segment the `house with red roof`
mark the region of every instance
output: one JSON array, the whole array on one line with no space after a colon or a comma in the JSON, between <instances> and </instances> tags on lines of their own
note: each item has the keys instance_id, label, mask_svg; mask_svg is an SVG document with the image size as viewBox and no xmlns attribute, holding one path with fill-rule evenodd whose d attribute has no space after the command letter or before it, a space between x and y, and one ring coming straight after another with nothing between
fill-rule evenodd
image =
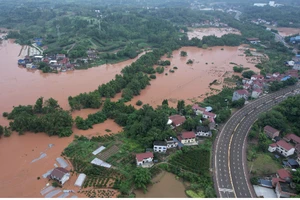
<instances>
[{"instance_id":1,"label":"house with red roof","mask_svg":"<svg viewBox=\"0 0 300 200\"><path fill-rule=\"evenodd\" d=\"M254 81L253 84L252 88L253 90L256 89L263 89L263 83L259 81Z\"/></svg>"},{"instance_id":2,"label":"house with red roof","mask_svg":"<svg viewBox=\"0 0 300 200\"><path fill-rule=\"evenodd\" d=\"M300 144L300 137L297 136L297 135L290 133L292 134L287 134L283 139L288 142L293 142L295 144Z\"/></svg>"},{"instance_id":3,"label":"house with red roof","mask_svg":"<svg viewBox=\"0 0 300 200\"><path fill-rule=\"evenodd\" d=\"M277 145L277 152L278 152L282 155L286 157L293 155L295 151L295 148L290 144L283 140L281 140L276 143Z\"/></svg>"},{"instance_id":4,"label":"house with red roof","mask_svg":"<svg viewBox=\"0 0 300 200\"><path fill-rule=\"evenodd\" d=\"M136 154L136 162L137 166L140 166L144 168L152 167L153 165L153 159L154 157L153 152L144 152L146 153L142 153Z\"/></svg>"},{"instance_id":5,"label":"house with red roof","mask_svg":"<svg viewBox=\"0 0 300 200\"><path fill-rule=\"evenodd\" d=\"M243 89L246 89L247 90L251 88L251 85L247 83L243 85Z\"/></svg>"},{"instance_id":6,"label":"house with red roof","mask_svg":"<svg viewBox=\"0 0 300 200\"><path fill-rule=\"evenodd\" d=\"M279 136L279 132L280 134L279 130L276 129L268 125L264 127L264 132L269 138L273 139L278 136Z\"/></svg>"},{"instance_id":7,"label":"house with red roof","mask_svg":"<svg viewBox=\"0 0 300 200\"><path fill-rule=\"evenodd\" d=\"M260 81L264 80L264 76L260 75L252 75L251 78L251 80L256 81L254 80L259 80Z\"/></svg>"},{"instance_id":8,"label":"house with red roof","mask_svg":"<svg viewBox=\"0 0 300 200\"><path fill-rule=\"evenodd\" d=\"M183 124L186 120L187 119L183 116L179 115L173 115L171 116L170 116L168 121L167 124L170 125L171 125L172 129L177 127Z\"/></svg>"},{"instance_id":9,"label":"house with red roof","mask_svg":"<svg viewBox=\"0 0 300 200\"><path fill-rule=\"evenodd\" d=\"M70 172L67 170L61 167L58 167L54 169L49 176L49 178L57 181L62 185L67 181L69 180L70 176Z\"/></svg>"},{"instance_id":10,"label":"house with red roof","mask_svg":"<svg viewBox=\"0 0 300 200\"><path fill-rule=\"evenodd\" d=\"M198 142L196 140L196 136L195 132L191 131L187 132L183 132L177 136L178 140L184 145L188 145L189 146L194 145L198 145Z\"/></svg>"},{"instance_id":11,"label":"house with red roof","mask_svg":"<svg viewBox=\"0 0 300 200\"><path fill-rule=\"evenodd\" d=\"M275 143L273 143L269 145L268 151L271 152L275 152L277 149L277 144Z\"/></svg>"},{"instance_id":12,"label":"house with red roof","mask_svg":"<svg viewBox=\"0 0 300 200\"><path fill-rule=\"evenodd\" d=\"M251 97L254 98L258 98L263 92L261 89L257 88L258 89L254 89L252 92Z\"/></svg>"},{"instance_id":13,"label":"house with red roof","mask_svg":"<svg viewBox=\"0 0 300 200\"><path fill-rule=\"evenodd\" d=\"M285 182L290 182L292 178L292 176L290 172L285 169L279 169L276 174L277 178L279 178Z\"/></svg>"},{"instance_id":14,"label":"house with red roof","mask_svg":"<svg viewBox=\"0 0 300 200\"><path fill-rule=\"evenodd\" d=\"M247 90L243 89L244 90L238 90L233 93L232 101L235 101L240 99L243 98L246 100L247 100L249 96L249 92Z\"/></svg>"}]
</instances>

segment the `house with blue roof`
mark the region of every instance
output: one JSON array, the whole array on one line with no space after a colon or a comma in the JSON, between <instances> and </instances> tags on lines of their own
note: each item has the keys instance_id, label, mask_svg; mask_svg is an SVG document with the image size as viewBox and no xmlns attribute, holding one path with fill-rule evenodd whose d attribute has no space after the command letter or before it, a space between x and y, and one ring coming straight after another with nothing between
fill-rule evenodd
<instances>
[{"instance_id":1,"label":"house with blue roof","mask_svg":"<svg viewBox=\"0 0 300 200\"><path fill-rule=\"evenodd\" d=\"M295 36L297 37L292 37L290 38L290 42L294 44L296 43L300 43L300 36Z\"/></svg>"}]
</instances>

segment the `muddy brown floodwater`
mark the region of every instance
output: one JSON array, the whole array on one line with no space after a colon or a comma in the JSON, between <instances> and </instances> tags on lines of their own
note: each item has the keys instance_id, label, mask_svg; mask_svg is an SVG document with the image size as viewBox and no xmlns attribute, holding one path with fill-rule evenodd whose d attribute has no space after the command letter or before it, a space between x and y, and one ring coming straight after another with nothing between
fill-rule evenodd
<instances>
[{"instance_id":1,"label":"muddy brown floodwater","mask_svg":"<svg viewBox=\"0 0 300 200\"><path fill-rule=\"evenodd\" d=\"M243 53L242 47L214 47L210 49L202 49L195 47L184 47L173 52L173 58L169 59L165 57L161 58L164 60L166 59L171 61L171 66L167 68L163 74L156 74L157 78L151 81L151 86L141 91L141 95L134 97L130 104L134 105L139 99L145 104L149 104L155 107L161 104L164 99L169 99L169 105L175 106L178 100L182 99L185 100L190 100L201 101L206 97L206 94L210 95L211 92L215 93L218 91L209 89L209 84L215 80L218 80L219 85L213 85L212 88L221 90L223 86L224 80L228 73L233 74L233 65L229 63L231 62L242 65L258 73L259 71L254 64L248 62ZM180 57L180 51L187 51L187 57ZM178 70L174 69L175 73L170 73L168 69L173 69L174 65L178 67ZM195 62L192 64L185 64L190 58ZM191 101L187 101L186 103L192 103ZM164 74L168 72L168 76Z\"/></svg>"},{"instance_id":2,"label":"muddy brown floodwater","mask_svg":"<svg viewBox=\"0 0 300 200\"><path fill-rule=\"evenodd\" d=\"M144 193L140 190L136 190L135 193L137 198L187 198L186 194L185 193L185 187L181 181L177 180L175 175L168 172L163 172L160 174L151 181L154 182L158 182L147 188L148 192Z\"/></svg>"},{"instance_id":3,"label":"muddy brown floodwater","mask_svg":"<svg viewBox=\"0 0 300 200\"><path fill-rule=\"evenodd\" d=\"M269 27L276 30L278 30L279 35L283 36L284 37L297 34L299 35L300 33L300 28L296 28L284 27L271 27L273 26Z\"/></svg>"},{"instance_id":4,"label":"muddy brown floodwater","mask_svg":"<svg viewBox=\"0 0 300 200\"><path fill-rule=\"evenodd\" d=\"M236 34L240 35L241 34L239 30L233 28L227 27L229 28L190 28L188 34L189 39L192 39L194 37L201 39L203 38L203 36L215 35L216 37L220 37L226 34Z\"/></svg>"},{"instance_id":5,"label":"muddy brown floodwater","mask_svg":"<svg viewBox=\"0 0 300 200\"><path fill-rule=\"evenodd\" d=\"M0 124L7 126L9 122L1 116L3 112L10 112L13 106L21 105L34 104L37 98L42 96L46 99L51 97L57 100L64 109L69 109L68 100L68 96L73 96L83 92L87 92L95 90L100 84L108 82L116 76L126 65L130 65L135 59L130 60L116 64L97 67L86 70L77 70L69 72L56 74L44 74L39 71L32 71L17 66L17 62L21 47L11 41L4 41L0 46ZM157 75L157 79L151 81L151 85L141 92L140 96L134 98L131 102L134 106L137 100L141 100L154 106L161 104L163 99L170 99L170 100L195 98L200 101L206 93L211 92L208 87L209 83L216 79L220 81L220 85L214 87L221 89L224 75L231 71L233 66L228 63L233 62L255 70L254 64L249 64L244 56L239 56L244 53L236 47L215 47L210 50L206 50L192 47L185 47L173 52L174 57L170 59L172 66L165 70L169 75L167 76L163 74ZM73 141L73 136L67 138L49 137L43 133L27 133L21 136L14 132L10 138L0 138L0 158L1 162L0 179L0 197L41 197L40 191L48 181L41 176L54 167L55 159L60 156L64 148ZM92 129L84 131L73 128L74 134L84 135L88 137L107 134L106 129L110 129L113 134L122 131L122 128L111 120L107 120L106 122L96 125ZM97 110L88 109L72 112L72 117L81 116L86 118L88 114L97 112ZM46 153L46 157L36 162L31 163L32 160L40 156L41 152ZM181 50L187 51L188 56L184 58L179 56ZM167 71L175 66L179 68L174 74ZM188 59L193 59L195 64L187 65L186 63ZM52 148L48 148L48 144L54 144ZM38 181L37 177L42 177ZM120 97L120 93L116 96ZM69 185L73 184L71 181Z\"/></svg>"}]
</instances>

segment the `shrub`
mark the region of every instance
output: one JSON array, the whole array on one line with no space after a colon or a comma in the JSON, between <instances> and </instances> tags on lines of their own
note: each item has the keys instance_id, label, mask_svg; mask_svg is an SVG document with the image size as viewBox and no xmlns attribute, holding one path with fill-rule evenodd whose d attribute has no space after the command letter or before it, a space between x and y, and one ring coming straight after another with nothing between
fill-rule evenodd
<instances>
[{"instance_id":1,"label":"shrub","mask_svg":"<svg viewBox=\"0 0 300 200\"><path fill-rule=\"evenodd\" d=\"M221 50L224 50L224 48L221 48Z\"/></svg>"},{"instance_id":2,"label":"shrub","mask_svg":"<svg viewBox=\"0 0 300 200\"><path fill-rule=\"evenodd\" d=\"M168 74L169 73L165 73L166 77Z\"/></svg>"},{"instance_id":3,"label":"shrub","mask_svg":"<svg viewBox=\"0 0 300 200\"><path fill-rule=\"evenodd\" d=\"M156 79L156 75L152 74L150 76L151 79Z\"/></svg>"},{"instance_id":4,"label":"shrub","mask_svg":"<svg viewBox=\"0 0 300 200\"><path fill-rule=\"evenodd\" d=\"M173 69L178 69L178 67L176 66L174 66Z\"/></svg>"},{"instance_id":5,"label":"shrub","mask_svg":"<svg viewBox=\"0 0 300 200\"><path fill-rule=\"evenodd\" d=\"M3 112L3 117L8 117L8 112Z\"/></svg>"},{"instance_id":6,"label":"shrub","mask_svg":"<svg viewBox=\"0 0 300 200\"><path fill-rule=\"evenodd\" d=\"M137 106L140 106L144 103L142 101L138 100L136 103Z\"/></svg>"},{"instance_id":7,"label":"shrub","mask_svg":"<svg viewBox=\"0 0 300 200\"><path fill-rule=\"evenodd\" d=\"M105 129L106 132L111 132L111 130L109 129Z\"/></svg>"},{"instance_id":8,"label":"shrub","mask_svg":"<svg viewBox=\"0 0 300 200\"><path fill-rule=\"evenodd\" d=\"M186 64L193 64L193 60L189 59Z\"/></svg>"},{"instance_id":9,"label":"shrub","mask_svg":"<svg viewBox=\"0 0 300 200\"><path fill-rule=\"evenodd\" d=\"M181 51L180 54L182 57L186 57L187 56L187 52L183 51Z\"/></svg>"},{"instance_id":10,"label":"shrub","mask_svg":"<svg viewBox=\"0 0 300 200\"><path fill-rule=\"evenodd\" d=\"M206 64L207 65L208 65L207 61Z\"/></svg>"},{"instance_id":11,"label":"shrub","mask_svg":"<svg viewBox=\"0 0 300 200\"><path fill-rule=\"evenodd\" d=\"M169 72L174 73L175 71L171 69L170 68Z\"/></svg>"},{"instance_id":12,"label":"shrub","mask_svg":"<svg viewBox=\"0 0 300 200\"><path fill-rule=\"evenodd\" d=\"M60 186L57 182L53 182L52 185L52 186L56 188L56 187L60 187Z\"/></svg>"},{"instance_id":13,"label":"shrub","mask_svg":"<svg viewBox=\"0 0 300 200\"><path fill-rule=\"evenodd\" d=\"M204 192L202 191L194 192L196 191L190 190L186 190L187 197L188 196L192 198L205 198Z\"/></svg>"},{"instance_id":14,"label":"shrub","mask_svg":"<svg viewBox=\"0 0 300 200\"><path fill-rule=\"evenodd\" d=\"M37 180L40 180L40 177L37 177Z\"/></svg>"},{"instance_id":15,"label":"shrub","mask_svg":"<svg viewBox=\"0 0 300 200\"><path fill-rule=\"evenodd\" d=\"M203 49L207 49L209 47L205 44L203 44L202 47Z\"/></svg>"}]
</instances>

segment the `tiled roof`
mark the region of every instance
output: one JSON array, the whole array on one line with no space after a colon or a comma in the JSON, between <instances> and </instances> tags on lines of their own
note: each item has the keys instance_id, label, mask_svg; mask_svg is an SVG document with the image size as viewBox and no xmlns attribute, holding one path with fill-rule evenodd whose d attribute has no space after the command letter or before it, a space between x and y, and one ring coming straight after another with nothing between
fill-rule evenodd
<instances>
[{"instance_id":1,"label":"tiled roof","mask_svg":"<svg viewBox=\"0 0 300 200\"><path fill-rule=\"evenodd\" d=\"M277 147L277 144L275 143L270 144L269 146L273 147Z\"/></svg>"},{"instance_id":2,"label":"tiled roof","mask_svg":"<svg viewBox=\"0 0 300 200\"><path fill-rule=\"evenodd\" d=\"M288 151L292 149L293 148L295 148L290 144L288 143L283 140L281 140L277 142L277 145L283 148Z\"/></svg>"},{"instance_id":3,"label":"tiled roof","mask_svg":"<svg viewBox=\"0 0 300 200\"><path fill-rule=\"evenodd\" d=\"M176 126L182 124L186 120L184 116L176 115L172 115L174 116L170 116L169 119L172 120L172 124Z\"/></svg>"},{"instance_id":4,"label":"tiled roof","mask_svg":"<svg viewBox=\"0 0 300 200\"><path fill-rule=\"evenodd\" d=\"M280 178L284 180L287 178L291 178L291 175L287 170L283 169L279 169L277 172L277 173L279 177Z\"/></svg>"},{"instance_id":5,"label":"tiled roof","mask_svg":"<svg viewBox=\"0 0 300 200\"><path fill-rule=\"evenodd\" d=\"M61 167L58 167L56 168L51 172L50 177L52 176L55 177L60 180L61 179L62 179L65 174L69 173L69 171Z\"/></svg>"},{"instance_id":6,"label":"tiled roof","mask_svg":"<svg viewBox=\"0 0 300 200\"><path fill-rule=\"evenodd\" d=\"M190 131L191 132L185 132L181 133L181 138L184 139L191 138L195 138L196 136L194 132Z\"/></svg>"},{"instance_id":7,"label":"tiled roof","mask_svg":"<svg viewBox=\"0 0 300 200\"><path fill-rule=\"evenodd\" d=\"M265 131L269 132L273 134L277 132L278 132L278 130L268 125L264 127L264 131Z\"/></svg>"},{"instance_id":8,"label":"tiled roof","mask_svg":"<svg viewBox=\"0 0 300 200\"><path fill-rule=\"evenodd\" d=\"M240 95L248 95L250 93L246 90L236 90L238 91L234 91L236 92Z\"/></svg>"},{"instance_id":9,"label":"tiled roof","mask_svg":"<svg viewBox=\"0 0 300 200\"><path fill-rule=\"evenodd\" d=\"M287 135L283 138L287 139L287 141L293 140L294 141L297 143L300 143L300 137L296 136L298 135L293 134L289 134Z\"/></svg>"},{"instance_id":10,"label":"tiled roof","mask_svg":"<svg viewBox=\"0 0 300 200\"><path fill-rule=\"evenodd\" d=\"M146 159L150 157L153 158L154 156L152 152L148 152L144 153L136 154L136 158L139 162L142 161L144 160L142 159Z\"/></svg>"}]
</instances>

